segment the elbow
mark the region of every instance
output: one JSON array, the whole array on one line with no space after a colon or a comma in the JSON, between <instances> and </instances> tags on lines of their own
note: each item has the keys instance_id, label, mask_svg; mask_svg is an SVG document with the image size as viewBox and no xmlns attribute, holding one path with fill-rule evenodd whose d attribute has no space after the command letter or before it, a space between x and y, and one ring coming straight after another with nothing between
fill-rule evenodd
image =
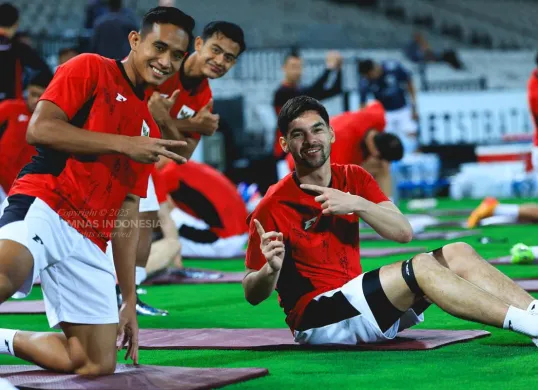
<instances>
[{"instance_id":1,"label":"elbow","mask_svg":"<svg viewBox=\"0 0 538 390\"><path fill-rule=\"evenodd\" d=\"M31 122L28 127L26 134L26 140L29 145L35 146L40 144L47 145L47 138L46 133L47 127L47 123L42 121L38 119Z\"/></svg>"},{"instance_id":2,"label":"elbow","mask_svg":"<svg viewBox=\"0 0 538 390\"><path fill-rule=\"evenodd\" d=\"M412 241L413 237L413 230L410 224L408 222L405 227L402 228L395 241L399 242L400 243L408 243Z\"/></svg>"},{"instance_id":3,"label":"elbow","mask_svg":"<svg viewBox=\"0 0 538 390\"><path fill-rule=\"evenodd\" d=\"M261 301L245 294L245 297L248 303L253 306L257 306Z\"/></svg>"}]
</instances>

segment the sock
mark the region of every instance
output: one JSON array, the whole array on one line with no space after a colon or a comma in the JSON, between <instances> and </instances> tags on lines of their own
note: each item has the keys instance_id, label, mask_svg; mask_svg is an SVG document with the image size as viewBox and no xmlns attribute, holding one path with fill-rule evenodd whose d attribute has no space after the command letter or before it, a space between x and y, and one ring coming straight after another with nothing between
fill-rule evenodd
<instances>
[{"instance_id":1,"label":"sock","mask_svg":"<svg viewBox=\"0 0 538 390\"><path fill-rule=\"evenodd\" d=\"M494 210L493 215L496 216L504 216L517 218L519 214L519 208L520 206L516 204L498 204Z\"/></svg>"},{"instance_id":2,"label":"sock","mask_svg":"<svg viewBox=\"0 0 538 390\"><path fill-rule=\"evenodd\" d=\"M537 313L538 315L538 300L533 300L529 305L527 309L527 311L533 313Z\"/></svg>"},{"instance_id":3,"label":"sock","mask_svg":"<svg viewBox=\"0 0 538 390\"><path fill-rule=\"evenodd\" d=\"M9 354L15 357L13 343L15 334L16 334L18 330L5 329L1 328L0 329L0 354Z\"/></svg>"},{"instance_id":4,"label":"sock","mask_svg":"<svg viewBox=\"0 0 538 390\"><path fill-rule=\"evenodd\" d=\"M511 330L520 333L524 334L533 338L538 337L538 316L530 312L523 310L517 308L513 306L509 306L507 314L503 324L503 328Z\"/></svg>"},{"instance_id":5,"label":"sock","mask_svg":"<svg viewBox=\"0 0 538 390\"><path fill-rule=\"evenodd\" d=\"M145 268L143 267L136 266L135 283L137 286L141 284L147 277L147 273Z\"/></svg>"},{"instance_id":6,"label":"sock","mask_svg":"<svg viewBox=\"0 0 538 390\"><path fill-rule=\"evenodd\" d=\"M534 246L530 247L531 250L535 259L538 259L538 246Z\"/></svg>"}]
</instances>

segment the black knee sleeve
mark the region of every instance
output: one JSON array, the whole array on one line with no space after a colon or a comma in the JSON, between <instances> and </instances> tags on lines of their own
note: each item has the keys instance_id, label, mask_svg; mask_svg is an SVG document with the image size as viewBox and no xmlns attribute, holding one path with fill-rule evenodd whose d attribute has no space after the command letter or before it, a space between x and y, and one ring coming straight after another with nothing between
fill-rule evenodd
<instances>
[{"instance_id":1,"label":"black knee sleeve","mask_svg":"<svg viewBox=\"0 0 538 390\"><path fill-rule=\"evenodd\" d=\"M424 296L423 292L419 286L415 276L412 263L412 259L408 259L402 263L402 273L404 280L410 289L413 293L419 296Z\"/></svg>"}]
</instances>

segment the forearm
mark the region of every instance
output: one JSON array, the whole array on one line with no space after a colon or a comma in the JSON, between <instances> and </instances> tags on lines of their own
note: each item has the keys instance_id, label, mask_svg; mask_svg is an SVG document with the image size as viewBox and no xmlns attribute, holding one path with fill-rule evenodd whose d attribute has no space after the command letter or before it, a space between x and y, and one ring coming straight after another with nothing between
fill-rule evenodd
<instances>
[{"instance_id":1,"label":"forearm","mask_svg":"<svg viewBox=\"0 0 538 390\"><path fill-rule=\"evenodd\" d=\"M416 108L416 91L413 83L410 79L410 81L408 81L408 90L410 98L410 102L413 107Z\"/></svg>"},{"instance_id":2,"label":"forearm","mask_svg":"<svg viewBox=\"0 0 538 390\"><path fill-rule=\"evenodd\" d=\"M405 216L395 209L376 204L365 199L359 197L357 203L357 211L354 212L369 225L380 235L386 239L402 243L406 243L412 240L412 228Z\"/></svg>"},{"instance_id":3,"label":"forearm","mask_svg":"<svg viewBox=\"0 0 538 390\"><path fill-rule=\"evenodd\" d=\"M118 282L122 295L123 301L134 304L136 301L135 271L136 255L139 238L139 227L138 223L139 213L139 197L128 195L123 204L117 219L116 228L113 233L112 240L113 256Z\"/></svg>"},{"instance_id":4,"label":"forearm","mask_svg":"<svg viewBox=\"0 0 538 390\"><path fill-rule=\"evenodd\" d=\"M60 119L42 119L35 122L31 122L28 129L26 138L29 145L37 145L46 146L59 151L74 154L94 155L119 153L123 153L122 145L124 145L127 137L126 136L89 131L71 125L65 121Z\"/></svg>"},{"instance_id":5,"label":"forearm","mask_svg":"<svg viewBox=\"0 0 538 390\"><path fill-rule=\"evenodd\" d=\"M187 135L190 133L198 133L191 128L188 128L188 119L176 120L170 118L169 120L157 122L162 133L162 138L172 140L185 141L188 145L169 149L174 152L189 160L200 140ZM180 126L176 125L180 124Z\"/></svg>"},{"instance_id":6,"label":"forearm","mask_svg":"<svg viewBox=\"0 0 538 390\"><path fill-rule=\"evenodd\" d=\"M249 273L242 282L246 300L253 305L257 305L269 297L275 289L279 277L280 271L273 271L267 262L260 270Z\"/></svg>"}]
</instances>

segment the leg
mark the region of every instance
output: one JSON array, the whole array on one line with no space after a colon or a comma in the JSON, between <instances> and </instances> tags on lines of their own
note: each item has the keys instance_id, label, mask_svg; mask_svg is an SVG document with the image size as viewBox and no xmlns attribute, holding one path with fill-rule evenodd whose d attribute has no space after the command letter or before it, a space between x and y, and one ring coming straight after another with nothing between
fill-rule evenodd
<instances>
[{"instance_id":1,"label":"leg","mask_svg":"<svg viewBox=\"0 0 538 390\"><path fill-rule=\"evenodd\" d=\"M141 212L139 216L139 220L144 222L141 226L139 236L139 241L138 243L136 261L137 273L140 274L139 268L145 269L148 262L152 244L152 240L153 226L156 226L158 219L158 215L156 211L151 211L147 212ZM136 283L138 286L143 281L142 275L137 278L142 280L137 280Z\"/></svg>"},{"instance_id":2,"label":"leg","mask_svg":"<svg viewBox=\"0 0 538 390\"><path fill-rule=\"evenodd\" d=\"M528 204L524 204L519 206L519 209L518 220L523 221L538 222L538 204L530 203Z\"/></svg>"},{"instance_id":3,"label":"leg","mask_svg":"<svg viewBox=\"0 0 538 390\"><path fill-rule=\"evenodd\" d=\"M114 373L116 364L116 344L117 324L95 325L89 325L71 324L63 322L61 326L64 333L17 332L13 341L15 356L34 363L46 369L61 372L83 375L104 375Z\"/></svg>"},{"instance_id":4,"label":"leg","mask_svg":"<svg viewBox=\"0 0 538 390\"><path fill-rule=\"evenodd\" d=\"M440 265L432 256L424 254L413 257L412 264L415 277L419 287L429 299L445 311L457 317L502 328L508 311L509 305L492 295L460 277L450 270ZM412 292L402 274L402 262L382 267L380 271L381 285L388 299L399 311L406 312L421 295ZM538 336L538 317L536 323L536 333Z\"/></svg>"},{"instance_id":5,"label":"leg","mask_svg":"<svg viewBox=\"0 0 538 390\"><path fill-rule=\"evenodd\" d=\"M460 242L446 245L433 253L434 258L442 265L448 268L457 275L478 287L495 296L504 302L515 307L526 310L534 298L519 286L512 280L486 261L469 245L465 243Z\"/></svg>"},{"instance_id":6,"label":"leg","mask_svg":"<svg viewBox=\"0 0 538 390\"><path fill-rule=\"evenodd\" d=\"M23 284L32 271L34 263L33 257L28 249L24 246L14 241L5 239L0 239L0 303L4 302L12 296Z\"/></svg>"},{"instance_id":7,"label":"leg","mask_svg":"<svg viewBox=\"0 0 538 390\"><path fill-rule=\"evenodd\" d=\"M163 239L158 241L157 241L152 244L148 262L147 261L146 270L149 275L150 274L167 268L171 265L181 252L181 245L178 239Z\"/></svg>"}]
</instances>

